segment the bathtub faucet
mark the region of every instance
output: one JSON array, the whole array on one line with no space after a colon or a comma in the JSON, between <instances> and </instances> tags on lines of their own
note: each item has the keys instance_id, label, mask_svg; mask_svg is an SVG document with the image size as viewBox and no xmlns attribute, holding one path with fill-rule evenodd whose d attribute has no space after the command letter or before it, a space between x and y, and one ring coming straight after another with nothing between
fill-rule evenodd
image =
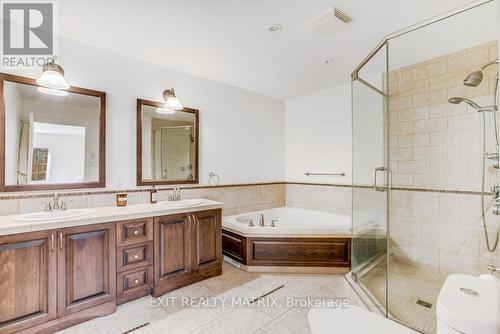
<instances>
[{"instance_id":1,"label":"bathtub faucet","mask_svg":"<svg viewBox=\"0 0 500 334\"><path fill-rule=\"evenodd\" d=\"M260 216L259 226L263 227L265 226L264 221L264 216L262 213Z\"/></svg>"}]
</instances>

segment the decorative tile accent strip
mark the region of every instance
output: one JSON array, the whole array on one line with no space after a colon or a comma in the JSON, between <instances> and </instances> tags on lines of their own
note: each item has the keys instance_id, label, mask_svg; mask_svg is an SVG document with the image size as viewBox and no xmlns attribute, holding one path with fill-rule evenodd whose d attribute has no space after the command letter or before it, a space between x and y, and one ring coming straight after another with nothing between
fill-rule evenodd
<instances>
[{"instance_id":1,"label":"decorative tile accent strip","mask_svg":"<svg viewBox=\"0 0 500 334\"><path fill-rule=\"evenodd\" d=\"M349 188L361 188L368 189L374 187L370 185L331 184L303 182L286 182L273 182L241 184L232 184L212 186L189 186L181 187L181 190L212 189L259 186L274 185L294 185L317 186ZM61 197L83 196L102 195L113 195L119 193L145 193L149 192L150 188L136 188L134 189L106 190L87 191L76 191L58 192ZM404 191L426 192L445 193L457 194L480 195L481 191L476 191L452 189L420 188L414 187L402 187L396 186L391 188L391 190ZM0 200L32 199L35 198L49 198L53 196L54 191L50 192L36 193L17 193L0 195ZM170 187L157 187L157 191L170 191L174 187ZM491 191L484 194L491 195Z\"/></svg>"}]
</instances>

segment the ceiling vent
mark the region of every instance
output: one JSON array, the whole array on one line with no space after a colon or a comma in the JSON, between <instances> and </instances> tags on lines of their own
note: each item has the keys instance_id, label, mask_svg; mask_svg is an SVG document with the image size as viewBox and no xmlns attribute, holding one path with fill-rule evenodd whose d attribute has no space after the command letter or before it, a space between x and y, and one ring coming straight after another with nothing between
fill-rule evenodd
<instances>
[{"instance_id":1,"label":"ceiling vent","mask_svg":"<svg viewBox=\"0 0 500 334\"><path fill-rule=\"evenodd\" d=\"M332 8L323 14L312 21L309 25L310 28L320 33L325 36L330 36L343 28L352 21L352 18L337 8Z\"/></svg>"}]
</instances>

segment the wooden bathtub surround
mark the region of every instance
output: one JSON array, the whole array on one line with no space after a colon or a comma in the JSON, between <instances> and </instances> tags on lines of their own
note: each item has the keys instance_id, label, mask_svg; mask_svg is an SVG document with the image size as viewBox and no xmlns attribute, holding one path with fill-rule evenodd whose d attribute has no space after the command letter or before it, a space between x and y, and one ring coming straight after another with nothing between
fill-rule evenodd
<instances>
[{"instance_id":1,"label":"wooden bathtub surround","mask_svg":"<svg viewBox=\"0 0 500 334\"><path fill-rule=\"evenodd\" d=\"M0 333L51 333L97 317L114 313L117 305L151 294L158 296L175 289L221 274L222 262L222 230L221 209L210 210L122 221L102 223L34 232L0 236Z\"/></svg>"},{"instance_id":2,"label":"wooden bathtub surround","mask_svg":"<svg viewBox=\"0 0 500 334\"><path fill-rule=\"evenodd\" d=\"M333 237L329 238L317 237L304 238L290 237L245 237L233 232L223 230L222 234L223 242L223 254L246 266L276 266L299 267L337 267L348 268L351 264L351 238L339 238Z\"/></svg>"}]
</instances>

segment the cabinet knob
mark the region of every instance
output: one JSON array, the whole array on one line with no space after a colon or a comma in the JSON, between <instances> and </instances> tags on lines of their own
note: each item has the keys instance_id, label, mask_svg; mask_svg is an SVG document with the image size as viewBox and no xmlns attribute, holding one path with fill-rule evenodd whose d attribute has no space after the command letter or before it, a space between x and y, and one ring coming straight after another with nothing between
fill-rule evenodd
<instances>
[{"instance_id":1,"label":"cabinet knob","mask_svg":"<svg viewBox=\"0 0 500 334\"><path fill-rule=\"evenodd\" d=\"M139 282L138 278L137 280L136 278L134 281L135 284L138 284Z\"/></svg>"},{"instance_id":2,"label":"cabinet knob","mask_svg":"<svg viewBox=\"0 0 500 334\"><path fill-rule=\"evenodd\" d=\"M135 256L134 254L134 259L138 259L139 257L140 256L136 254Z\"/></svg>"},{"instance_id":3,"label":"cabinet knob","mask_svg":"<svg viewBox=\"0 0 500 334\"><path fill-rule=\"evenodd\" d=\"M133 234L134 232L134 235L136 235L140 232L138 230L134 230Z\"/></svg>"}]
</instances>

